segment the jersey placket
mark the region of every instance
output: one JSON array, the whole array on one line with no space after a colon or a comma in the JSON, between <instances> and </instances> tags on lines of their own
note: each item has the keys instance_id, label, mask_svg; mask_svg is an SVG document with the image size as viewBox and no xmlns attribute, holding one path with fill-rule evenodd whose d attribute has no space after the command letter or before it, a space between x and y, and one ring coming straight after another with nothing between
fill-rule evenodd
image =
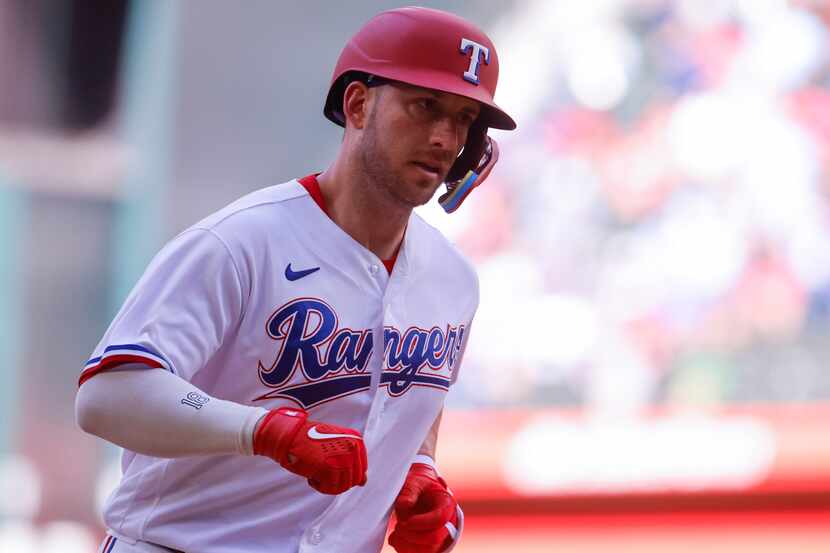
<instances>
[{"instance_id":1,"label":"jersey placket","mask_svg":"<svg viewBox=\"0 0 830 553\"><path fill-rule=\"evenodd\" d=\"M385 367L385 359L384 326L395 323L390 318L393 311L391 303L396 299L403 298L409 263L409 249L405 238L393 271L389 276L379 258L367 251L369 259L367 270L380 288L385 289L382 296L382 318L379 325L375 325L373 331L378 338L374 340L372 357L382 362L372 364L371 391L373 397L363 434L369 455L368 479L372 479L372 450L377 440L377 433L383 417L389 396L380 389L381 376ZM356 505L351 505L352 494L346 492L335 497L329 506L312 524L303 535L300 546L300 553L315 551L341 551L340 546L332 541L339 536L347 536L338 526L338 512L342 509L352 508ZM322 528L328 528L328 533L323 532Z\"/></svg>"}]
</instances>

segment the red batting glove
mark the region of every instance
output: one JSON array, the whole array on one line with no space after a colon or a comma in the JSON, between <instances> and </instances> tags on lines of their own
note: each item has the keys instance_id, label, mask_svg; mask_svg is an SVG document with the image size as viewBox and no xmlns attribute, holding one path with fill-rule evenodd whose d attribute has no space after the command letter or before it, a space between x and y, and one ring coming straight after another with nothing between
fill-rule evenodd
<instances>
[{"instance_id":1,"label":"red batting glove","mask_svg":"<svg viewBox=\"0 0 830 553\"><path fill-rule=\"evenodd\" d=\"M307 478L310 486L321 493L335 495L346 491L355 485L364 486L367 480L366 471L368 466L366 449L361 434L353 429L308 420L308 413L304 410L283 407L269 412L260 422L254 436L253 445L254 454L268 456L289 471Z\"/></svg>"},{"instance_id":2,"label":"red batting glove","mask_svg":"<svg viewBox=\"0 0 830 553\"><path fill-rule=\"evenodd\" d=\"M394 504L397 521L395 528L389 538L389 544L399 553L442 553L451 547L458 533L458 505L446 483L431 466L415 462L410 469L405 482Z\"/></svg>"}]
</instances>

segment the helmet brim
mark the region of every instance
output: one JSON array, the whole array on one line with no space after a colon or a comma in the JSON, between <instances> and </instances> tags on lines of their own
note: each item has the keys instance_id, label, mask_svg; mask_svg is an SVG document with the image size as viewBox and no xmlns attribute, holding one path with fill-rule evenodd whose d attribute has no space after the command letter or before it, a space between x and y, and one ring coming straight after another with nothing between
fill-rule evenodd
<instances>
[{"instance_id":1,"label":"helmet brim","mask_svg":"<svg viewBox=\"0 0 830 553\"><path fill-rule=\"evenodd\" d=\"M416 86L454 94L475 100L481 105L481 111L477 121L487 127L504 130L514 130L517 126L514 120L495 103L486 89L479 87L471 87L469 83L453 75L449 75L445 72L419 68L400 68L391 66L380 70L375 70L373 74L386 79L393 80ZM342 112L343 95L348 84L352 80L345 78L351 71L346 69L335 81L330 88L324 108L324 113L327 118L341 127L346 127Z\"/></svg>"}]
</instances>

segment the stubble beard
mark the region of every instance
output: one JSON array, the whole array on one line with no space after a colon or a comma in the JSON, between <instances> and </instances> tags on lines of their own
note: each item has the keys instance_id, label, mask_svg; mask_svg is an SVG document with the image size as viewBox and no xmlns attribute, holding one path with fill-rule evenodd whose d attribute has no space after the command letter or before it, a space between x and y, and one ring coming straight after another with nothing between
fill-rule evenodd
<instances>
[{"instance_id":1,"label":"stubble beard","mask_svg":"<svg viewBox=\"0 0 830 553\"><path fill-rule=\"evenodd\" d=\"M366 184L372 195L377 198L382 198L399 207L411 210L428 202L435 193L437 186L434 187L428 196L415 198L411 197L407 194L408 186L401 174L395 170L392 161L382 149L374 112L371 112L363 133L359 157Z\"/></svg>"}]
</instances>

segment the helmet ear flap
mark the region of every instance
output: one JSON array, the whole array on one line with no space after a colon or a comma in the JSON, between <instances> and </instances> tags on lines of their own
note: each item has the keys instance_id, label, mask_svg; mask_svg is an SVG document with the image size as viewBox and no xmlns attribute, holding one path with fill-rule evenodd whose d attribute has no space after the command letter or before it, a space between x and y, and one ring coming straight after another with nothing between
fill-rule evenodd
<instances>
[{"instance_id":1,"label":"helmet ear flap","mask_svg":"<svg viewBox=\"0 0 830 553\"><path fill-rule=\"evenodd\" d=\"M360 81L368 85L372 82L373 76L367 73L359 71L349 71L342 75L333 82L329 90L324 107L324 114L329 120L342 127L345 127L346 118L343 109L344 94L349 84L356 81Z\"/></svg>"},{"instance_id":2,"label":"helmet ear flap","mask_svg":"<svg viewBox=\"0 0 830 553\"><path fill-rule=\"evenodd\" d=\"M343 112L343 104L345 92L349 85L353 82L359 81L370 87L380 86L389 82L389 79L384 79L368 73L360 71L349 71L342 75L333 82L329 90L324 107L324 115L331 121L342 127L345 127L346 118Z\"/></svg>"},{"instance_id":3,"label":"helmet ear flap","mask_svg":"<svg viewBox=\"0 0 830 553\"><path fill-rule=\"evenodd\" d=\"M468 172L476 169L482 159L487 142L486 138L488 126L476 121L470 128L468 132L467 140L461 153L451 167L446 178L446 183L453 183L459 181L466 176Z\"/></svg>"},{"instance_id":4,"label":"helmet ear flap","mask_svg":"<svg viewBox=\"0 0 830 553\"><path fill-rule=\"evenodd\" d=\"M345 116L342 107L345 90L348 84L349 74L346 73L334 81L330 87L324 107L324 114L329 120L342 127L345 127Z\"/></svg>"},{"instance_id":5,"label":"helmet ear flap","mask_svg":"<svg viewBox=\"0 0 830 553\"><path fill-rule=\"evenodd\" d=\"M482 122L471 127L464 149L449 171L445 182L447 191L439 197L438 202L447 213L451 213L457 210L472 190L481 184L486 180L499 158L499 149L496 141L487 135L487 126Z\"/></svg>"}]
</instances>

